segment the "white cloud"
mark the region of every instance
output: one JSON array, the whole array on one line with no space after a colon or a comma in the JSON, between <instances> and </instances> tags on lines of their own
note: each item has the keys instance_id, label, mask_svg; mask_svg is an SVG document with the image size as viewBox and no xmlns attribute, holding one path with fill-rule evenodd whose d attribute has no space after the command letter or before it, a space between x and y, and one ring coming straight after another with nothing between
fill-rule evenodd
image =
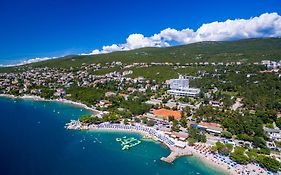
<instances>
[{"instance_id":1,"label":"white cloud","mask_svg":"<svg viewBox=\"0 0 281 175\"><path fill-rule=\"evenodd\" d=\"M121 51L122 49L123 48L115 44L114 44L110 46L103 46L102 51L105 53L117 51Z\"/></svg>"},{"instance_id":2,"label":"white cloud","mask_svg":"<svg viewBox=\"0 0 281 175\"><path fill-rule=\"evenodd\" d=\"M166 41L174 41L178 43L188 43L192 42L191 39L194 38L195 34L195 32L191 29L184 29L180 31L179 31L175 29L168 28L163 30L158 34L155 35L158 36L163 40Z\"/></svg>"},{"instance_id":3,"label":"white cloud","mask_svg":"<svg viewBox=\"0 0 281 175\"><path fill-rule=\"evenodd\" d=\"M162 41L161 38L157 37L158 36L148 37L143 36L145 35L139 34L132 34L126 39L126 43L124 44L113 44L109 46L104 46L103 45L102 50L94 49L90 54L92 55L97 54L101 54L113 52L118 51L123 51L135 49L145 47L162 47L169 46L169 44L165 42Z\"/></svg>"},{"instance_id":4,"label":"white cloud","mask_svg":"<svg viewBox=\"0 0 281 175\"><path fill-rule=\"evenodd\" d=\"M93 50L90 54L92 55L96 54L100 54L100 51L97 49ZM88 55L86 54L81 54L84 55Z\"/></svg>"},{"instance_id":5,"label":"white cloud","mask_svg":"<svg viewBox=\"0 0 281 175\"><path fill-rule=\"evenodd\" d=\"M281 33L281 17L276 13L265 13L258 17L256 17L246 20L244 19L228 20L224 22L215 22L207 24L204 24L196 31L197 37L196 39L200 41L213 40L213 41L220 40L240 39L244 38L267 37L279 37Z\"/></svg>"},{"instance_id":6,"label":"white cloud","mask_svg":"<svg viewBox=\"0 0 281 175\"><path fill-rule=\"evenodd\" d=\"M37 62L44 61L51 59L54 59L58 57L43 57L41 58L37 57L39 58L34 58L27 60L26 60L19 64L26 64L33 63Z\"/></svg>"},{"instance_id":7,"label":"white cloud","mask_svg":"<svg viewBox=\"0 0 281 175\"><path fill-rule=\"evenodd\" d=\"M166 47L171 45L171 43L181 44L185 44L202 41L222 41L229 40L250 38L269 37L281 37L281 17L276 13L265 13L257 17L247 19L243 19L227 20L223 22L215 22L204 24L195 31L191 29L187 28L182 30L178 30L170 28L165 29L156 34L146 38L143 34L133 34L129 35L124 44L114 44L110 46L103 46L102 50L94 50L89 54L98 54L129 50L145 47Z\"/></svg>"},{"instance_id":8,"label":"white cloud","mask_svg":"<svg viewBox=\"0 0 281 175\"><path fill-rule=\"evenodd\" d=\"M144 37L144 35L140 34L132 34L126 39L127 43L125 44L123 44L123 46L125 50L129 50L138 48L147 47L159 47L168 46L168 43L161 41L161 39L154 36L152 37Z\"/></svg>"},{"instance_id":9,"label":"white cloud","mask_svg":"<svg viewBox=\"0 0 281 175\"><path fill-rule=\"evenodd\" d=\"M59 57L40 57L42 58L37 57L39 58L34 58L22 61L18 63L14 64L0 64L0 67L8 67L19 66L32 63L43 61L47 61L46 60L58 58Z\"/></svg>"}]
</instances>

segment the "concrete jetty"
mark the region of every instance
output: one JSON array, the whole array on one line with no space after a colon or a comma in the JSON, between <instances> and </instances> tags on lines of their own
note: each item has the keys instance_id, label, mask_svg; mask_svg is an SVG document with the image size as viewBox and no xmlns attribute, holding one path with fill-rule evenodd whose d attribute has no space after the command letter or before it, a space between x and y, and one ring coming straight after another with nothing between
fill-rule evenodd
<instances>
[{"instance_id":1,"label":"concrete jetty","mask_svg":"<svg viewBox=\"0 0 281 175\"><path fill-rule=\"evenodd\" d=\"M178 158L184 156L191 156L194 154L187 148L183 148L185 149L175 147L171 149L171 153L166 157L162 157L161 160L168 163L172 163Z\"/></svg>"}]
</instances>

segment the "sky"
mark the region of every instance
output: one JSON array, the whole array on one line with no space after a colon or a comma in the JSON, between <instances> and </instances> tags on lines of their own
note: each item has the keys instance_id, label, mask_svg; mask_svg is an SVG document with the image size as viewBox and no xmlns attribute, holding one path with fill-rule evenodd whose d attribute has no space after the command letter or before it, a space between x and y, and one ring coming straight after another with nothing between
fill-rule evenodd
<instances>
[{"instance_id":1,"label":"sky","mask_svg":"<svg viewBox=\"0 0 281 175\"><path fill-rule=\"evenodd\" d=\"M194 42L209 40L231 40L255 37L281 37L281 0L196 0L90 0L0 0L0 64L12 64L21 62L27 60L35 61L41 59L33 59L39 57L58 57L71 54L96 54L105 53L122 50L128 50L137 48L150 46L155 47L165 47L180 44L186 44Z\"/></svg>"}]
</instances>

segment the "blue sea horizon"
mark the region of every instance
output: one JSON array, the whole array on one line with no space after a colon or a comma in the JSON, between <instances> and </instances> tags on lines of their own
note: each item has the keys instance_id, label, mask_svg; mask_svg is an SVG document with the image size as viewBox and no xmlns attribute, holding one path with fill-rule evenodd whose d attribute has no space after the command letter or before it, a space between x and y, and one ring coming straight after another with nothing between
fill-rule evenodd
<instances>
[{"instance_id":1,"label":"blue sea horizon","mask_svg":"<svg viewBox=\"0 0 281 175\"><path fill-rule=\"evenodd\" d=\"M0 121L1 125L0 130L1 139L0 150L0 155L1 165L0 174L7 175L46 175L85 175L96 174L100 175L121 174L128 174L141 175L145 174L152 175L168 175L173 174L188 175L192 174L211 175L219 175L223 173L205 165L201 161L194 157L181 157L172 164L167 164L161 161L160 158L169 154L169 150L159 143L144 140L141 144L129 150L123 151L121 149L120 143L114 139L125 136L130 137L141 138L141 136L134 133L79 131L65 130L64 125L72 119L76 119L84 114L89 114L89 111L71 105L54 102L47 102L17 99L13 99L0 97L0 109L1 113Z\"/></svg>"}]
</instances>

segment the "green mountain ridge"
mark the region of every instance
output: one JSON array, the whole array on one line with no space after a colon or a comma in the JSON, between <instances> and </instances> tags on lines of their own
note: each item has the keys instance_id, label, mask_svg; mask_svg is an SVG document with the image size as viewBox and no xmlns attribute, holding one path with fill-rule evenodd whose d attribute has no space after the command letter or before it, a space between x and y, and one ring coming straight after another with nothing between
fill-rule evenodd
<instances>
[{"instance_id":1,"label":"green mountain ridge","mask_svg":"<svg viewBox=\"0 0 281 175\"><path fill-rule=\"evenodd\" d=\"M185 63L204 62L232 62L236 61L249 62L257 62L263 60L281 60L281 38L257 38L255 39L247 39L232 41L207 41L183 45L161 48L150 47L137 49L128 51L122 51L105 54L95 55L85 55L67 56L59 58L33 63L26 65L0 69L1 72L6 71L10 71L16 68L23 67L59 67L63 68L76 67L80 66L84 63L88 64L97 63L101 63L103 64L107 62L120 61L124 63L145 62L145 63L158 62L167 62L185 64Z\"/></svg>"}]
</instances>

